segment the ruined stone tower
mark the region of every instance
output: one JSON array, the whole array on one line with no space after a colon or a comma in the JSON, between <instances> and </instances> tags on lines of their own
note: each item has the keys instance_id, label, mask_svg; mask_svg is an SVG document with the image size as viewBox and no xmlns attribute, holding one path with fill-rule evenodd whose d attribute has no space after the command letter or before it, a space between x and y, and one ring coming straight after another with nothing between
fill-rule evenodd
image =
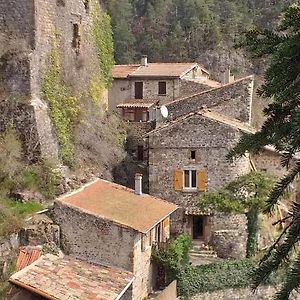
<instances>
[{"instance_id":1,"label":"ruined stone tower","mask_svg":"<svg viewBox=\"0 0 300 300\"><path fill-rule=\"evenodd\" d=\"M50 117L48 104L43 97L42 89L44 74L48 67L49 55L55 43L57 42L61 65L61 74L65 83L72 88L73 95L80 95L87 89L92 75L97 73L96 50L92 40L92 15L91 6L100 4L96 0L0 0L0 124L0 133L10 124L14 125L24 145L24 151L27 158L32 161L41 156L59 157L59 148L55 130Z\"/></svg>"}]
</instances>

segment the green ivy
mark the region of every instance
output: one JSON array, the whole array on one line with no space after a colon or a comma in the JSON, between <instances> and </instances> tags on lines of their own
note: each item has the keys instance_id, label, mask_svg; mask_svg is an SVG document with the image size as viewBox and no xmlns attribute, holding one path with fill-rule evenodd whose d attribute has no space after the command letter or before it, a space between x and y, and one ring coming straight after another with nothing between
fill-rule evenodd
<instances>
[{"instance_id":1,"label":"green ivy","mask_svg":"<svg viewBox=\"0 0 300 300\"><path fill-rule=\"evenodd\" d=\"M102 78L98 75L93 75L90 80L89 89L89 95L95 105L99 105L103 93L105 89L105 85L101 79Z\"/></svg>"},{"instance_id":2,"label":"green ivy","mask_svg":"<svg viewBox=\"0 0 300 300\"><path fill-rule=\"evenodd\" d=\"M114 64L114 59L113 55L114 51L113 46L112 30L111 25L111 20L109 15L101 11L97 0L93 0L92 5L92 34L95 46L98 59L100 73L99 78L101 82L100 86L108 87L112 80L112 76L111 71Z\"/></svg>"},{"instance_id":3,"label":"green ivy","mask_svg":"<svg viewBox=\"0 0 300 300\"><path fill-rule=\"evenodd\" d=\"M252 260L246 259L242 260L231 260L205 265L195 267L189 266L179 272L177 277L178 285L178 293L182 298L187 299L197 294L231 288L245 288L250 286L251 282L251 274L253 271L255 265Z\"/></svg>"},{"instance_id":4,"label":"green ivy","mask_svg":"<svg viewBox=\"0 0 300 300\"><path fill-rule=\"evenodd\" d=\"M50 115L54 125L60 146L60 150L61 156L64 162L69 165L73 165L74 155L74 150L72 140L72 126L79 112L78 106L76 98L72 96L70 91L64 83L61 77L61 66L59 52L58 42L55 41L48 59L48 65L43 78L42 91L44 99L49 103Z\"/></svg>"},{"instance_id":5,"label":"green ivy","mask_svg":"<svg viewBox=\"0 0 300 300\"><path fill-rule=\"evenodd\" d=\"M180 271L186 267L189 263L189 251L192 246L192 242L190 237L186 234L180 235L174 240L169 243L165 249L156 249L153 253L153 257L152 255L153 260L157 262L158 264L163 265L166 271L167 278L167 284L171 283L172 281L176 279Z\"/></svg>"}]
</instances>

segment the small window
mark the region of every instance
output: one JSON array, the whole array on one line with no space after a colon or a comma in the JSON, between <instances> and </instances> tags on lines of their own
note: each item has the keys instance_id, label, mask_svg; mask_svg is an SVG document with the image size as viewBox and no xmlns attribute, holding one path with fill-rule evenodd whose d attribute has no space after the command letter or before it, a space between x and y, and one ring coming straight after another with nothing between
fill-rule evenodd
<instances>
[{"instance_id":1,"label":"small window","mask_svg":"<svg viewBox=\"0 0 300 300\"><path fill-rule=\"evenodd\" d=\"M166 95L167 93L167 91L166 82L159 82L158 85L158 94L161 95Z\"/></svg>"},{"instance_id":2,"label":"small window","mask_svg":"<svg viewBox=\"0 0 300 300\"><path fill-rule=\"evenodd\" d=\"M79 52L80 48L81 37L80 36L80 27L78 23L74 23L76 24L73 24L73 40L72 42L73 48L77 51L75 52Z\"/></svg>"},{"instance_id":3,"label":"small window","mask_svg":"<svg viewBox=\"0 0 300 300\"><path fill-rule=\"evenodd\" d=\"M184 188L187 189L196 189L197 187L197 171L195 170L185 170L184 173Z\"/></svg>"},{"instance_id":4,"label":"small window","mask_svg":"<svg viewBox=\"0 0 300 300\"><path fill-rule=\"evenodd\" d=\"M196 159L196 151L192 150L194 151L191 151L191 159L194 160Z\"/></svg>"},{"instance_id":5,"label":"small window","mask_svg":"<svg viewBox=\"0 0 300 300\"><path fill-rule=\"evenodd\" d=\"M65 7L65 0L57 0L56 2L57 6L61 7Z\"/></svg>"},{"instance_id":6,"label":"small window","mask_svg":"<svg viewBox=\"0 0 300 300\"><path fill-rule=\"evenodd\" d=\"M83 0L85 9L88 14L89 10L90 5L89 0Z\"/></svg>"},{"instance_id":7,"label":"small window","mask_svg":"<svg viewBox=\"0 0 300 300\"><path fill-rule=\"evenodd\" d=\"M138 161L143 161L144 159L144 147L142 146L138 146L137 151L137 157Z\"/></svg>"}]
</instances>

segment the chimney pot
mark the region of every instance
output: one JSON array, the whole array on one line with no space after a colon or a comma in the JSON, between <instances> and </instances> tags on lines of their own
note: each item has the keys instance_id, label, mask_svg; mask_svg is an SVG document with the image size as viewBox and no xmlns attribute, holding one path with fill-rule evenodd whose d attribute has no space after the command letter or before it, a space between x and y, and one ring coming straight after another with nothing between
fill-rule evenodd
<instances>
[{"instance_id":1,"label":"chimney pot","mask_svg":"<svg viewBox=\"0 0 300 300\"><path fill-rule=\"evenodd\" d=\"M147 66L148 64L148 57L145 55L143 55L141 59L141 65L143 66Z\"/></svg>"},{"instance_id":2,"label":"chimney pot","mask_svg":"<svg viewBox=\"0 0 300 300\"><path fill-rule=\"evenodd\" d=\"M138 195L142 195L142 174L137 173L136 175L135 173L135 194Z\"/></svg>"}]
</instances>

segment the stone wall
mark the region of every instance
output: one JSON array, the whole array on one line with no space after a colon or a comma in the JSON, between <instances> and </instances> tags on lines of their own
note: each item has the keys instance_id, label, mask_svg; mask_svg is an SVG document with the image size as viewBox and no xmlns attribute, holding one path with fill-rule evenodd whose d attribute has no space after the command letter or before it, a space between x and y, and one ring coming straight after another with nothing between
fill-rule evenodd
<instances>
[{"instance_id":1,"label":"stone wall","mask_svg":"<svg viewBox=\"0 0 300 300\"><path fill-rule=\"evenodd\" d=\"M58 145L49 115L47 103L42 98L41 92L44 74L49 66L48 56L57 42L62 68L62 76L65 83L70 88L75 96L83 97L89 89L91 79L99 74L96 52L91 33L91 10L86 10L83 0L56 1L48 0L8 1L0 0L0 7L0 61L0 96L1 112L5 111L0 115L0 132L6 128L2 125L9 118L15 124L20 136L25 137L23 139L25 154L30 152L35 159L40 155L58 158ZM79 24L81 38L79 52L73 47L73 24ZM12 106L11 102L17 102L16 106L23 105L24 109L16 112ZM18 118L24 120L24 126L19 126Z\"/></svg>"},{"instance_id":2,"label":"stone wall","mask_svg":"<svg viewBox=\"0 0 300 300\"><path fill-rule=\"evenodd\" d=\"M266 286L264 287L260 287L254 294L251 288L243 289L229 289L217 291L209 293L200 294L196 296L192 297L192 300L214 300L218 299L227 300L269 300L274 299L274 296L276 292L275 288L270 286ZM300 297L296 294L290 297L290 299L300 299Z\"/></svg>"},{"instance_id":3,"label":"stone wall","mask_svg":"<svg viewBox=\"0 0 300 300\"><path fill-rule=\"evenodd\" d=\"M144 136L149 132L155 128L155 122L128 122L127 136L126 141L126 150L131 154L137 151L138 146L144 146Z\"/></svg>"},{"instance_id":4,"label":"stone wall","mask_svg":"<svg viewBox=\"0 0 300 300\"><path fill-rule=\"evenodd\" d=\"M177 282L175 281L173 281L170 285L163 290L156 298L153 299L157 300L176 300L177 298Z\"/></svg>"},{"instance_id":5,"label":"stone wall","mask_svg":"<svg viewBox=\"0 0 300 300\"><path fill-rule=\"evenodd\" d=\"M83 212L77 209L69 207L58 202L56 202L52 211L51 215L56 224L60 225L61 233L61 245L62 249L66 254L70 254L80 259L91 262L102 263L118 267L123 268L129 271L133 271L133 248L137 233L132 230L124 228L112 223Z\"/></svg>"},{"instance_id":6,"label":"stone wall","mask_svg":"<svg viewBox=\"0 0 300 300\"><path fill-rule=\"evenodd\" d=\"M281 178L287 174L288 170L281 165L281 158L282 158L280 154L275 152L275 151L264 150L259 153L255 155L251 155L251 158L254 163L254 164L258 171L265 171L272 175L276 177Z\"/></svg>"},{"instance_id":7,"label":"stone wall","mask_svg":"<svg viewBox=\"0 0 300 300\"><path fill-rule=\"evenodd\" d=\"M240 135L239 130L199 115L193 115L185 119L167 126L150 134L149 139L149 176L150 194L155 196L178 204L182 209L180 209L172 215L171 231L174 235L183 232L191 233L185 211L191 209L198 215L205 214L205 212L201 212L196 203L199 192L184 191L175 191L174 184L174 171L186 169L205 170L206 176L206 190L209 191L219 189L239 176L248 173L250 170L249 158L246 156L233 162L229 162L226 158L227 153L239 139ZM229 218L229 216L223 217L217 216L211 218L211 232L226 229L236 229L235 225L231 228L231 223L236 225L236 220ZM242 232L245 227L246 220L244 219L238 222ZM196 159L191 159L191 150L196 151ZM239 231L242 240L245 235L244 231L242 235Z\"/></svg>"},{"instance_id":8,"label":"stone wall","mask_svg":"<svg viewBox=\"0 0 300 300\"><path fill-rule=\"evenodd\" d=\"M167 104L167 107L169 111L169 119L174 119L202 109L204 107L213 108L214 111L220 112L227 116L234 118L246 123L250 123L251 117L251 112L253 88L253 77L250 76L243 79L237 80L236 82L211 90L176 100Z\"/></svg>"},{"instance_id":9,"label":"stone wall","mask_svg":"<svg viewBox=\"0 0 300 300\"><path fill-rule=\"evenodd\" d=\"M195 81L189 80L181 80L180 85L180 97L185 97L198 93L206 91L212 89L212 88L206 85Z\"/></svg>"},{"instance_id":10,"label":"stone wall","mask_svg":"<svg viewBox=\"0 0 300 300\"><path fill-rule=\"evenodd\" d=\"M9 265L15 258L20 245L19 235L17 234L12 234L8 236L4 236L0 237L0 281L4 279L8 274L7 275Z\"/></svg>"},{"instance_id":11,"label":"stone wall","mask_svg":"<svg viewBox=\"0 0 300 300\"><path fill-rule=\"evenodd\" d=\"M33 29L35 25L34 16L34 0L23 1L15 0L6 1L2 0L0 2L0 29L1 27L0 38L1 43L0 50L0 57L5 53L9 53L13 51L21 52L25 50L34 48L34 43L35 39Z\"/></svg>"}]
</instances>

